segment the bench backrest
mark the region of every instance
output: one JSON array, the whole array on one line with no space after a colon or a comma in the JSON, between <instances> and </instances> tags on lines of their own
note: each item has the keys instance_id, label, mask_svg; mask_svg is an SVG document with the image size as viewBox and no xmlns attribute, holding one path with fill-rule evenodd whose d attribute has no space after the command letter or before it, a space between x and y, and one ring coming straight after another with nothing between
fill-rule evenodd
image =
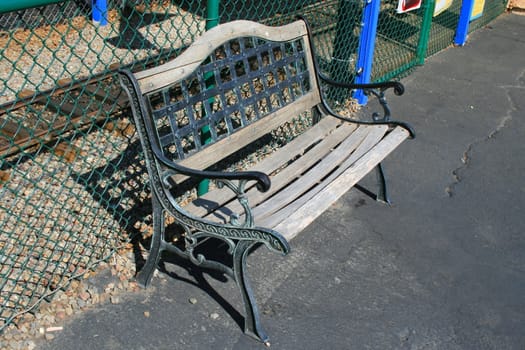
<instances>
[{"instance_id":1,"label":"bench backrest","mask_svg":"<svg viewBox=\"0 0 525 350\"><path fill-rule=\"evenodd\" d=\"M183 165L203 169L213 164L319 103L320 95L306 24L301 20L281 27L270 27L247 21L234 21L216 27L206 32L178 57L162 65L135 74L128 78L136 80L133 84L123 83L132 101L139 101L140 106L133 102L134 114L141 116L149 133L150 142L154 142L167 158L179 162Z\"/></svg>"}]
</instances>

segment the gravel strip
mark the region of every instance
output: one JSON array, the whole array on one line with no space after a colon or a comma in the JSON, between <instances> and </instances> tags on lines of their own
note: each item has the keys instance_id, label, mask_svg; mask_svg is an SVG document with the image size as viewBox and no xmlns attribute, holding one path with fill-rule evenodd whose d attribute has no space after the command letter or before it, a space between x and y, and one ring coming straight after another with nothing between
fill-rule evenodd
<instances>
[{"instance_id":1,"label":"gravel strip","mask_svg":"<svg viewBox=\"0 0 525 350\"><path fill-rule=\"evenodd\" d=\"M118 10L108 10L108 26L96 26L84 16L72 18L70 23L62 23L51 26L43 26L32 30L26 29L15 30L8 32L0 32L0 53L4 57L0 61L0 104L14 100L17 94L24 90L40 91L54 88L59 79L79 79L92 76L105 71L113 64L123 66L158 54L174 47L182 47L190 43L193 37L204 30L204 19L175 6L167 4L166 7L151 7L146 13L159 12L157 19L152 19L153 23L135 23L134 16L125 30L126 22L122 22ZM136 8L140 11L145 11L144 6Z\"/></svg>"}]
</instances>

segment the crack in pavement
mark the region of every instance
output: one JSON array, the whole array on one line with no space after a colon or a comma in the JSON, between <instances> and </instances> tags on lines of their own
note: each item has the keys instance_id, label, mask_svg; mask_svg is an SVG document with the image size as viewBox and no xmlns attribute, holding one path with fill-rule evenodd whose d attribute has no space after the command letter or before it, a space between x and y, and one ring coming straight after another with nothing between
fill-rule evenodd
<instances>
[{"instance_id":1,"label":"crack in pavement","mask_svg":"<svg viewBox=\"0 0 525 350\"><path fill-rule=\"evenodd\" d=\"M461 156L461 165L452 171L453 182L448 185L445 189L445 191L449 197L454 196L456 186L463 181L463 177L459 174L469 167L471 160L471 155L474 148L480 144L487 142L494 138L501 130L507 126L508 122L512 120L512 114L518 110L510 94L511 89L525 89L525 69L518 76L517 81L518 85L506 85L497 87L504 90L510 106L507 111L494 130L491 131L488 135L469 144Z\"/></svg>"}]
</instances>

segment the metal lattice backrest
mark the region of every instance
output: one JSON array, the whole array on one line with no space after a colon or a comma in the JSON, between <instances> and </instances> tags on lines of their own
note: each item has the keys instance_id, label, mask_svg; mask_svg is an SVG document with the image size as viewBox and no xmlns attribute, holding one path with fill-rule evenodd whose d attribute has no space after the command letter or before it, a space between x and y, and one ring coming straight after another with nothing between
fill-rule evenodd
<instances>
[{"instance_id":1,"label":"metal lattice backrest","mask_svg":"<svg viewBox=\"0 0 525 350\"><path fill-rule=\"evenodd\" d=\"M302 20L280 27L270 27L247 21L234 21L216 27L206 32L200 37L178 57L159 66L133 74L137 88L128 85L129 98L142 101L136 105L136 116L141 116L148 132L148 137L162 153L164 157L175 161L195 160L195 164L189 165L204 168L271 131L268 126L276 127L291 120L320 101L311 50L306 25ZM198 153L198 160L191 156Z\"/></svg>"},{"instance_id":2,"label":"metal lattice backrest","mask_svg":"<svg viewBox=\"0 0 525 350\"><path fill-rule=\"evenodd\" d=\"M159 91L147 94L148 107L155 124L158 140L164 155L171 159L183 159L193 153L274 112L303 96L311 89L302 39L290 42L274 42L252 37L241 37L227 42L214 50L213 54L189 76Z\"/></svg>"}]
</instances>

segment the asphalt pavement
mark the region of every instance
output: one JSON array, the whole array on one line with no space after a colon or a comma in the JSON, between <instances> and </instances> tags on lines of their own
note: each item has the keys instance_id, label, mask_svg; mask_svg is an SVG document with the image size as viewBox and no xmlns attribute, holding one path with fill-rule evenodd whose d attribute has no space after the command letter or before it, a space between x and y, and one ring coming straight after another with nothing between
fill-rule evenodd
<instances>
[{"instance_id":1,"label":"asphalt pavement","mask_svg":"<svg viewBox=\"0 0 525 350\"><path fill-rule=\"evenodd\" d=\"M505 14L472 34L464 47L450 48L431 57L403 81L407 90L403 97L388 96L395 118L412 123L418 138L403 143L385 162L393 204L389 206L376 202L361 191L353 189L290 243L293 251L284 258L260 248L249 259L249 268L262 315L262 321L274 349L363 349L524 350L525 344L525 16ZM242 307L235 283L216 276L200 275L189 267L168 262L164 265L169 272L155 277L150 288L124 295L119 304L106 303L74 316L52 340L40 343L37 348L66 350L97 349L263 349L263 345L242 334ZM366 178L363 185L373 185L373 178Z\"/></svg>"}]
</instances>

